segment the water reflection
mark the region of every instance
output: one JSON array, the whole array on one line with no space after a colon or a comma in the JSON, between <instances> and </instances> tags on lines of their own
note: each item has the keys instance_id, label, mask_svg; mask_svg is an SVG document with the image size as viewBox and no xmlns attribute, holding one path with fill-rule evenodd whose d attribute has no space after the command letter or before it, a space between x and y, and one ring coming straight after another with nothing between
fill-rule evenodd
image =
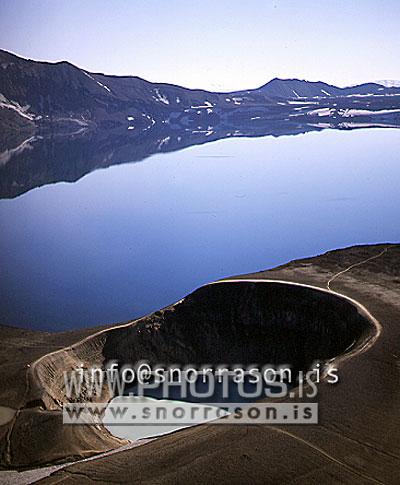
<instances>
[{"instance_id":1,"label":"water reflection","mask_svg":"<svg viewBox=\"0 0 400 485\"><path fill-rule=\"evenodd\" d=\"M94 170L124 163L142 161L154 154L171 152L221 139L235 137L251 137L293 135L322 129L315 126L285 122L264 123L254 126L224 127L209 129L174 129L168 125L155 126L151 131L141 132L114 130L80 131L74 134L41 134L25 136L22 135L9 146L0 147L0 198L13 198L39 186L63 181L74 182Z\"/></svg>"},{"instance_id":2,"label":"water reflection","mask_svg":"<svg viewBox=\"0 0 400 485\"><path fill-rule=\"evenodd\" d=\"M238 137L202 144L195 134L189 134L179 142L174 136L159 149L159 138L132 142L127 135L102 137L98 134L77 135L74 139L58 137L36 141L2 166L1 188L3 197L14 197L32 187L60 180L73 181L96 168L143 159L154 153L146 162L119 165L96 171L74 183L47 185L10 200L0 200L0 243L0 323L42 329L59 330L122 321L137 317L176 301L200 285L226 276L260 270L330 249L355 244L399 240L400 193L398 189L400 132L395 129L362 129L350 131L326 130L296 136ZM194 146L173 152L178 143ZM292 133L304 130L308 127L294 127Z\"/></svg>"}]
</instances>

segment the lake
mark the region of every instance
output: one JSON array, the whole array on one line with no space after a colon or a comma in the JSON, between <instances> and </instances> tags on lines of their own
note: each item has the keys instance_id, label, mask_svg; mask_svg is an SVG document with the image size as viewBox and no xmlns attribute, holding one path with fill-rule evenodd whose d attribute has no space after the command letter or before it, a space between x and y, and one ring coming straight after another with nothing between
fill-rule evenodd
<instances>
[{"instance_id":1,"label":"lake","mask_svg":"<svg viewBox=\"0 0 400 485\"><path fill-rule=\"evenodd\" d=\"M138 163L126 163L94 171L73 183L57 183L36 188L13 199L0 200L1 307L0 323L42 330L59 331L133 319L174 302L201 285L219 278L270 268L293 259L316 255L328 250L355 244L398 241L400 237L399 215L400 201L400 130L375 128L352 130L326 130L292 136L225 139L169 153L156 154Z\"/></svg>"}]
</instances>

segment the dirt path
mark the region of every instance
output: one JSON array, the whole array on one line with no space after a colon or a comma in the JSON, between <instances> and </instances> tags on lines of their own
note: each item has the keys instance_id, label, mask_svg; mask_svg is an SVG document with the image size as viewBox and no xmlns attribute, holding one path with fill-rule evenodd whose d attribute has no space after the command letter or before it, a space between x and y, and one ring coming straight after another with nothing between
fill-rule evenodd
<instances>
[{"instance_id":1,"label":"dirt path","mask_svg":"<svg viewBox=\"0 0 400 485\"><path fill-rule=\"evenodd\" d=\"M330 292L331 290L331 286L332 282L342 275L347 272L352 270L354 268L362 265L370 261L378 258L382 256L388 251L389 247L387 247L379 253L366 259L359 262L351 265L339 272L332 276L327 283L327 288Z\"/></svg>"}]
</instances>

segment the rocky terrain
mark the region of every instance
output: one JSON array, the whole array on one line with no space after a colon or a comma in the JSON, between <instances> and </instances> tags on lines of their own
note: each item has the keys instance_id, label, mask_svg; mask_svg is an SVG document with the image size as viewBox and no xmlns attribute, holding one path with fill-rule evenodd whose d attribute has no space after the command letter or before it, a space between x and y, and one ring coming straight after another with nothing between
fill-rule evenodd
<instances>
[{"instance_id":1,"label":"rocky terrain","mask_svg":"<svg viewBox=\"0 0 400 485\"><path fill-rule=\"evenodd\" d=\"M129 483L134 479L143 483L203 483L207 481L226 483L241 483L245 479L257 483L326 483L332 481L344 483L398 483L400 450L397 436L400 422L397 373L399 358L396 342L399 336L400 246L385 244L355 247L330 252L318 257L295 261L272 270L233 278L203 287L176 304L136 321L96 331L87 337L89 331L64 334L45 334L2 327L3 342L0 376L2 386L1 405L17 410L13 419L2 426L2 466L20 468L83 457L120 446L124 443L97 426L72 426L73 430L61 424L60 406L66 400L60 376L63 369L71 368L78 360L88 366L112 358L124 363L141 358L176 362L224 360L228 362L261 360L278 362L288 358L297 368L306 368L315 357L339 367L339 383L333 386L322 382L319 387L320 421L318 425L296 426L221 426L205 425L180 431L136 447L64 468L48 478L49 483L91 481ZM148 456L152 455L152 466L148 466ZM83 340L70 346L74 338ZM12 358L18 348L18 359Z\"/></svg>"}]
</instances>

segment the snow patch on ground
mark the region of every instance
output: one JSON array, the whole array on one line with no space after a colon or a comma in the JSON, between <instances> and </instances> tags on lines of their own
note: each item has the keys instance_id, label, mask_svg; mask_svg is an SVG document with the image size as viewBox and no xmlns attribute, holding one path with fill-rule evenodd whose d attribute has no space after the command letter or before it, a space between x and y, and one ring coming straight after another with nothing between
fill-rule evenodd
<instances>
[{"instance_id":1,"label":"snow patch on ground","mask_svg":"<svg viewBox=\"0 0 400 485\"><path fill-rule=\"evenodd\" d=\"M96 81L97 84L106 90L110 93L111 93L111 90L105 85L98 81Z\"/></svg>"},{"instance_id":2,"label":"snow patch on ground","mask_svg":"<svg viewBox=\"0 0 400 485\"><path fill-rule=\"evenodd\" d=\"M364 115L380 115L389 114L393 113L400 112L400 109L388 109L378 110L372 111L374 110L358 109L345 109L343 110L338 110L338 114L339 114L343 117L361 116Z\"/></svg>"},{"instance_id":3,"label":"snow patch on ground","mask_svg":"<svg viewBox=\"0 0 400 485\"><path fill-rule=\"evenodd\" d=\"M369 94L351 94L344 96L347 97L361 97L376 96L372 93L367 93Z\"/></svg>"},{"instance_id":4,"label":"snow patch on ground","mask_svg":"<svg viewBox=\"0 0 400 485\"><path fill-rule=\"evenodd\" d=\"M82 73L92 80L95 81L95 79L88 73L84 71L82 71Z\"/></svg>"},{"instance_id":5,"label":"snow patch on ground","mask_svg":"<svg viewBox=\"0 0 400 485\"><path fill-rule=\"evenodd\" d=\"M0 108L7 109L11 109L18 113L21 117L31 120L31 121L41 119L41 117L29 112L30 105L22 106L18 103L18 102L10 100L12 101L7 100L4 95L0 94Z\"/></svg>"},{"instance_id":6,"label":"snow patch on ground","mask_svg":"<svg viewBox=\"0 0 400 485\"><path fill-rule=\"evenodd\" d=\"M210 102L206 100L205 102L204 100L204 104L196 106L191 106L192 109L200 109L204 108L204 109L208 108L212 108L213 106L214 105Z\"/></svg>"},{"instance_id":7,"label":"snow patch on ground","mask_svg":"<svg viewBox=\"0 0 400 485\"><path fill-rule=\"evenodd\" d=\"M170 104L168 99L166 96L166 95L161 94L158 88L155 88L155 92L156 96L153 96L153 100L154 98L155 100L163 103L167 105L169 105Z\"/></svg>"},{"instance_id":8,"label":"snow patch on ground","mask_svg":"<svg viewBox=\"0 0 400 485\"><path fill-rule=\"evenodd\" d=\"M146 119L150 121L150 125L149 125L141 130L143 131L146 131L152 127L156 122L151 116L144 113L142 113L142 116L146 118Z\"/></svg>"},{"instance_id":9,"label":"snow patch on ground","mask_svg":"<svg viewBox=\"0 0 400 485\"><path fill-rule=\"evenodd\" d=\"M331 116L336 110L332 108L317 108L319 109L312 110L307 112L307 115L317 115L321 117L324 116Z\"/></svg>"},{"instance_id":10,"label":"snow patch on ground","mask_svg":"<svg viewBox=\"0 0 400 485\"><path fill-rule=\"evenodd\" d=\"M164 138L159 142L158 149L159 150L165 145L167 145L170 139L170 136L168 136Z\"/></svg>"},{"instance_id":11,"label":"snow patch on ground","mask_svg":"<svg viewBox=\"0 0 400 485\"><path fill-rule=\"evenodd\" d=\"M87 72L82 70L81 72L89 78L95 82L101 87L108 91L110 94L111 92L111 90L105 85L98 81L91 75Z\"/></svg>"},{"instance_id":12,"label":"snow patch on ground","mask_svg":"<svg viewBox=\"0 0 400 485\"><path fill-rule=\"evenodd\" d=\"M192 130L191 134L204 134L205 136L209 136L213 134L215 132L212 130L202 130L198 129L200 130Z\"/></svg>"},{"instance_id":13,"label":"snow patch on ground","mask_svg":"<svg viewBox=\"0 0 400 485\"><path fill-rule=\"evenodd\" d=\"M330 128L335 126L329 123L319 122L317 123L308 123L309 126L311 126L319 128Z\"/></svg>"}]
</instances>

